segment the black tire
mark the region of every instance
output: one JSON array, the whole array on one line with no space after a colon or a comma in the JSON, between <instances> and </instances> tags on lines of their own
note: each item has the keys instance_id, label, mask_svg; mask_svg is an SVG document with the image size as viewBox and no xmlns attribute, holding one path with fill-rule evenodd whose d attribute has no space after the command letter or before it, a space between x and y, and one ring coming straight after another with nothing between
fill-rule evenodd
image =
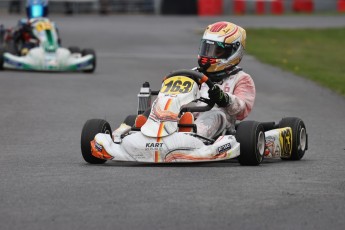
<instances>
[{"instance_id":1,"label":"black tire","mask_svg":"<svg viewBox=\"0 0 345 230\"><path fill-rule=\"evenodd\" d=\"M72 47L68 47L68 50L72 53L81 53L81 51L79 47L73 46Z\"/></svg>"},{"instance_id":2,"label":"black tire","mask_svg":"<svg viewBox=\"0 0 345 230\"><path fill-rule=\"evenodd\" d=\"M291 156L287 157L281 157L281 159L286 160L298 160L302 159L308 147L308 141L306 129L304 122L299 118L295 117L287 117L282 119L279 123L279 128L290 127L292 130L292 146L288 147L291 148Z\"/></svg>"},{"instance_id":3,"label":"black tire","mask_svg":"<svg viewBox=\"0 0 345 230\"><path fill-rule=\"evenodd\" d=\"M93 73L95 71L97 62L96 61L97 58L96 55L95 51L92 49L84 49L82 52L82 56L85 56L91 54L89 55L93 55L94 59L93 57L92 65L93 65L92 69L86 70L85 70L82 72L89 73Z\"/></svg>"},{"instance_id":4,"label":"black tire","mask_svg":"<svg viewBox=\"0 0 345 230\"><path fill-rule=\"evenodd\" d=\"M125 119L123 123L127 124L129 126L134 127L135 123L135 122L137 115L128 115Z\"/></svg>"},{"instance_id":5,"label":"black tire","mask_svg":"<svg viewBox=\"0 0 345 230\"><path fill-rule=\"evenodd\" d=\"M245 165L254 166L259 165L262 161L264 157L265 145L265 133L264 128L259 122L253 121L243 121L238 125L235 136L237 141L240 143L240 151L239 162L241 165Z\"/></svg>"},{"instance_id":6,"label":"black tire","mask_svg":"<svg viewBox=\"0 0 345 230\"><path fill-rule=\"evenodd\" d=\"M83 127L81 135L81 149L82 155L85 161L91 164L102 164L106 162L106 160L100 159L93 156L91 152L91 147L90 143L94 138L96 134L101 133L109 133L110 136L111 134L111 128L108 122L104 120L100 119L91 119L86 122Z\"/></svg>"},{"instance_id":7,"label":"black tire","mask_svg":"<svg viewBox=\"0 0 345 230\"><path fill-rule=\"evenodd\" d=\"M6 49L0 48L0 71L3 70L4 70L4 56L5 50Z\"/></svg>"},{"instance_id":8,"label":"black tire","mask_svg":"<svg viewBox=\"0 0 345 230\"><path fill-rule=\"evenodd\" d=\"M7 41L4 45L5 50L6 48L6 52L8 52L14 55L21 56L20 52L18 48L18 45L16 44L15 43L13 40L9 40L11 41Z\"/></svg>"},{"instance_id":9,"label":"black tire","mask_svg":"<svg viewBox=\"0 0 345 230\"><path fill-rule=\"evenodd\" d=\"M4 30L1 30L0 33L0 46L2 47L4 43L4 40L5 34Z\"/></svg>"}]
</instances>

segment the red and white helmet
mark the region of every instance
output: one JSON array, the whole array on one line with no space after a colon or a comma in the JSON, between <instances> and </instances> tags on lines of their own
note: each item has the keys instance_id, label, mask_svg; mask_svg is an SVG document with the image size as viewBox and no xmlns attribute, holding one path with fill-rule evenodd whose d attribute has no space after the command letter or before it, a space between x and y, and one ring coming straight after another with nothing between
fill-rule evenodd
<instances>
[{"instance_id":1,"label":"red and white helmet","mask_svg":"<svg viewBox=\"0 0 345 230\"><path fill-rule=\"evenodd\" d=\"M199 52L198 61L199 65L203 70L207 74L215 74L225 72L235 66L239 64L243 56L245 48L246 40L246 31L241 27L229 22L222 21L209 25L205 31L201 41Z\"/></svg>"}]
</instances>

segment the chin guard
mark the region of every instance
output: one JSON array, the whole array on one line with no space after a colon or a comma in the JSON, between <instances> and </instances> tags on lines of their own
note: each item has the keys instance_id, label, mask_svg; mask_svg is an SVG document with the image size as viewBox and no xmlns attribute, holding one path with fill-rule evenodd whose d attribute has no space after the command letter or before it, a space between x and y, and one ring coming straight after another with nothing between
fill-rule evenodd
<instances>
[{"instance_id":1,"label":"chin guard","mask_svg":"<svg viewBox=\"0 0 345 230\"><path fill-rule=\"evenodd\" d=\"M198 60L199 70L200 72L205 73L207 72L207 70L211 65L212 64L210 58L205 57L201 57L199 56Z\"/></svg>"}]
</instances>

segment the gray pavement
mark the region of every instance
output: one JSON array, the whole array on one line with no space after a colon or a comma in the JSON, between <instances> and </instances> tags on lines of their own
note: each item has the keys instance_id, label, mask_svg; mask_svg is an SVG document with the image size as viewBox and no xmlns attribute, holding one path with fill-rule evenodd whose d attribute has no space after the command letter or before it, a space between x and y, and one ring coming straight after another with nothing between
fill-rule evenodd
<instances>
[{"instance_id":1,"label":"gray pavement","mask_svg":"<svg viewBox=\"0 0 345 230\"><path fill-rule=\"evenodd\" d=\"M5 71L0 74L0 229L231 229L343 229L345 225L345 157L344 130L345 98L338 95L310 81L261 63L247 55L241 66L253 76L257 89L257 98L253 112L248 118L260 121L277 121L286 116L299 116L305 121L309 135L309 149L302 161L297 162L267 161L258 167L242 167L236 162L166 165L107 163L101 166L88 165L83 161L80 151L80 134L84 122L91 118L105 118L115 127L129 114L135 113L137 102L136 95L142 82L149 81L154 88L158 88L164 75L170 71L182 68L190 68L196 65L196 57L200 36L197 32L209 23L220 19L234 21L248 27L257 27L286 25L290 27L345 26L345 16L309 17L303 15L302 20L288 17L238 17L219 18L126 16L98 17L90 15L77 17L53 17L59 25L64 46L78 45L83 48L95 48L98 54L98 68L94 74L71 73L44 73ZM0 22L16 24L15 17L0 17Z\"/></svg>"}]
</instances>

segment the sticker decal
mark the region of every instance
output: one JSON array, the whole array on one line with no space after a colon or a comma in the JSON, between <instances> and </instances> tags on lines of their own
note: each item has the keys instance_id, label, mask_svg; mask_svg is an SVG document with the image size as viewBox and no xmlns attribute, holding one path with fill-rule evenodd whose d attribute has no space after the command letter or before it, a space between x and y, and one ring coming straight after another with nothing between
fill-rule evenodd
<instances>
[{"instance_id":1,"label":"sticker decal","mask_svg":"<svg viewBox=\"0 0 345 230\"><path fill-rule=\"evenodd\" d=\"M44 30L51 30L52 28L52 26L50 22L39 22L38 24L37 22L36 29L39 33L40 32Z\"/></svg>"},{"instance_id":2,"label":"sticker decal","mask_svg":"<svg viewBox=\"0 0 345 230\"><path fill-rule=\"evenodd\" d=\"M281 151L281 156L284 157L290 157L292 152L292 129L289 127L288 127L280 130L279 141L280 141Z\"/></svg>"},{"instance_id":3,"label":"sticker decal","mask_svg":"<svg viewBox=\"0 0 345 230\"><path fill-rule=\"evenodd\" d=\"M151 143L146 143L145 148L146 151L162 151L163 149L163 143L153 142Z\"/></svg>"},{"instance_id":4,"label":"sticker decal","mask_svg":"<svg viewBox=\"0 0 345 230\"><path fill-rule=\"evenodd\" d=\"M191 79L187 77L183 76L174 76L176 77L172 77L165 80L163 84L164 84L160 92L166 94L182 94L187 93L191 91L195 82Z\"/></svg>"},{"instance_id":5,"label":"sticker decal","mask_svg":"<svg viewBox=\"0 0 345 230\"><path fill-rule=\"evenodd\" d=\"M101 145L97 142L95 142L95 147L97 151L102 152L103 148L102 145Z\"/></svg>"},{"instance_id":6,"label":"sticker decal","mask_svg":"<svg viewBox=\"0 0 345 230\"><path fill-rule=\"evenodd\" d=\"M267 138L266 136L265 151L265 157L275 157L280 156L280 147L279 143L276 143L276 138L273 136L268 136Z\"/></svg>"},{"instance_id":7,"label":"sticker decal","mask_svg":"<svg viewBox=\"0 0 345 230\"><path fill-rule=\"evenodd\" d=\"M226 152L232 148L230 147L232 147L230 143L226 143L228 144L223 145L219 147L218 147L217 151L219 152L217 153L222 153Z\"/></svg>"}]
</instances>

